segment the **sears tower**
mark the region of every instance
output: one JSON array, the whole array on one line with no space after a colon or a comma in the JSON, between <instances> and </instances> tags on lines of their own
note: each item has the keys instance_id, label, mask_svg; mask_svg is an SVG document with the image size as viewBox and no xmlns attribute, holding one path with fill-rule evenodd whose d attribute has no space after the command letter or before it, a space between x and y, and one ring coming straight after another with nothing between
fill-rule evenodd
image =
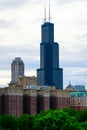
<instances>
[{"instance_id":1,"label":"sears tower","mask_svg":"<svg viewBox=\"0 0 87 130\"><path fill-rule=\"evenodd\" d=\"M63 69L61 68L59 68L59 44L56 42L54 42L54 24L50 22L50 16L49 18L49 22L46 21L46 19L44 23L41 27L41 36L40 51L40 69L37 69L37 85L44 86L42 85L51 86L56 86L57 89L63 89Z\"/></svg>"}]
</instances>

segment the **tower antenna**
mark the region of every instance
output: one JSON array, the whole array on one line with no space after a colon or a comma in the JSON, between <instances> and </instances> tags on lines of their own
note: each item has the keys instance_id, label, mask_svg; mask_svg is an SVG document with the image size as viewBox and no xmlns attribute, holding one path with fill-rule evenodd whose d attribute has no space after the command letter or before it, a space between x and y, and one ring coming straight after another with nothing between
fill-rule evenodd
<instances>
[{"instance_id":1,"label":"tower antenna","mask_svg":"<svg viewBox=\"0 0 87 130\"><path fill-rule=\"evenodd\" d=\"M49 1L49 23L51 19L50 8L50 0Z\"/></svg>"},{"instance_id":2,"label":"tower antenna","mask_svg":"<svg viewBox=\"0 0 87 130\"><path fill-rule=\"evenodd\" d=\"M45 2L44 13L45 15L44 20L44 24L46 21L46 4Z\"/></svg>"}]
</instances>

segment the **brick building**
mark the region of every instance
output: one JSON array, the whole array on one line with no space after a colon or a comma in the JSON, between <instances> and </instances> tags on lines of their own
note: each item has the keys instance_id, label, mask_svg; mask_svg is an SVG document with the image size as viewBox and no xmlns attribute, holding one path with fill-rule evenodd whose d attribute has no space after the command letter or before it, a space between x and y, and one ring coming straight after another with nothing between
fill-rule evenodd
<instances>
[{"instance_id":1,"label":"brick building","mask_svg":"<svg viewBox=\"0 0 87 130\"><path fill-rule=\"evenodd\" d=\"M68 90L60 90L53 88L55 89L50 90L50 108L53 109L58 109L56 108L61 109L62 109L66 107L70 108L70 96L69 95L70 91Z\"/></svg>"},{"instance_id":2,"label":"brick building","mask_svg":"<svg viewBox=\"0 0 87 130\"><path fill-rule=\"evenodd\" d=\"M23 113L28 114L34 115L37 114L37 90L35 89L24 89L23 94Z\"/></svg>"},{"instance_id":3,"label":"brick building","mask_svg":"<svg viewBox=\"0 0 87 130\"><path fill-rule=\"evenodd\" d=\"M0 114L11 114L17 116L19 116L23 114L23 89L20 87L7 87L9 88L4 88L4 91L3 88L0 92L1 92L0 97Z\"/></svg>"},{"instance_id":4,"label":"brick building","mask_svg":"<svg viewBox=\"0 0 87 130\"><path fill-rule=\"evenodd\" d=\"M50 86L51 87L43 86L29 86L21 87L14 84L10 84L10 86L6 88L1 88L0 91L0 114L11 114L17 116L19 116L23 114L29 114L34 115L44 110L55 109L61 109L66 107L71 108L77 109L78 110L87 109L87 92L75 92L72 90L61 90L54 88L56 87Z\"/></svg>"},{"instance_id":5,"label":"brick building","mask_svg":"<svg viewBox=\"0 0 87 130\"><path fill-rule=\"evenodd\" d=\"M49 110L50 108L50 92L47 88L47 90L38 90L37 93L37 113L39 113L41 111L45 110Z\"/></svg>"},{"instance_id":6,"label":"brick building","mask_svg":"<svg viewBox=\"0 0 87 130\"><path fill-rule=\"evenodd\" d=\"M87 109L87 92L72 92L74 93L70 93L70 107L74 109L79 110Z\"/></svg>"}]
</instances>

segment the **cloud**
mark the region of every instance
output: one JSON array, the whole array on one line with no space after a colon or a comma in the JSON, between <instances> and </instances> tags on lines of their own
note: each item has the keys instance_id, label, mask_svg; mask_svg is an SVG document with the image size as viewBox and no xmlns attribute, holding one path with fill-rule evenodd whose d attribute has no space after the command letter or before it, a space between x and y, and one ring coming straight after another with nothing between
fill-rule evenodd
<instances>
[{"instance_id":1,"label":"cloud","mask_svg":"<svg viewBox=\"0 0 87 130\"><path fill-rule=\"evenodd\" d=\"M25 70L28 75L31 73L34 74L36 73L36 69L39 68L40 49L41 35L41 24L43 23L44 13L44 2L43 2L39 0L24 0L3 0L1 1L0 2L0 9L2 9L0 13L0 49L1 47L0 54L0 70L6 70L11 71L11 68L10 70L12 60L16 57L21 57L25 64ZM69 80L70 80L74 81L71 83L80 83L87 84L86 81L86 77L85 72L87 72L86 66L87 64L86 60L87 50L87 16L86 18L87 12L87 1L85 0L57 0L53 2L51 0L51 5L52 19L55 26L55 31L54 29L55 37L55 42L59 42L60 58L60 67L63 67L64 71L64 87L67 82L67 85ZM6 77L6 74L8 78L7 73L4 73ZM85 68L85 71L83 71L83 68ZM10 72L9 74L9 80L10 78Z\"/></svg>"},{"instance_id":2,"label":"cloud","mask_svg":"<svg viewBox=\"0 0 87 130\"><path fill-rule=\"evenodd\" d=\"M78 2L78 0L57 0L59 1L55 1L60 5L62 5L71 4L77 2ZM79 0L80 3L81 2L85 2L87 0Z\"/></svg>"},{"instance_id":3,"label":"cloud","mask_svg":"<svg viewBox=\"0 0 87 130\"><path fill-rule=\"evenodd\" d=\"M0 19L0 28L6 28L10 26L11 26L11 22L7 21L2 19L1 21Z\"/></svg>"},{"instance_id":4,"label":"cloud","mask_svg":"<svg viewBox=\"0 0 87 130\"><path fill-rule=\"evenodd\" d=\"M0 70L0 87L4 87L8 86L8 83L10 83L11 76L11 72L8 70Z\"/></svg>"},{"instance_id":5,"label":"cloud","mask_svg":"<svg viewBox=\"0 0 87 130\"><path fill-rule=\"evenodd\" d=\"M87 77L87 68L85 67L86 68L82 67L64 67L64 71L63 69L64 73L64 89L69 83L70 80L71 82L71 84L74 85L81 85L79 84L83 85L86 85L87 83L87 79L86 81Z\"/></svg>"},{"instance_id":6,"label":"cloud","mask_svg":"<svg viewBox=\"0 0 87 130\"><path fill-rule=\"evenodd\" d=\"M26 3L27 0L0 0L0 9L4 10L2 9L4 9L16 7L20 6Z\"/></svg>"},{"instance_id":7,"label":"cloud","mask_svg":"<svg viewBox=\"0 0 87 130\"><path fill-rule=\"evenodd\" d=\"M86 33L87 29L87 24L85 24L83 23L87 23L87 18L85 17L87 13L86 4L87 4L86 0L85 2L80 1L82 2L76 2L72 4L68 5L70 6L67 5L61 8L62 7L58 6L59 9L58 9L54 9L54 13L53 15L54 17L56 13L56 16L55 19L57 20L54 20L59 22L57 24L55 21L55 26L56 26L55 28L58 33L57 36L59 36L60 40L64 41L63 40L63 38L66 43L66 41L68 42L69 40L69 43L71 38L71 43L74 42L75 42L75 41L78 36L83 34ZM58 10L58 12L57 14L56 11L57 10ZM55 7L57 8L57 6ZM62 32L62 36L61 34Z\"/></svg>"}]
</instances>

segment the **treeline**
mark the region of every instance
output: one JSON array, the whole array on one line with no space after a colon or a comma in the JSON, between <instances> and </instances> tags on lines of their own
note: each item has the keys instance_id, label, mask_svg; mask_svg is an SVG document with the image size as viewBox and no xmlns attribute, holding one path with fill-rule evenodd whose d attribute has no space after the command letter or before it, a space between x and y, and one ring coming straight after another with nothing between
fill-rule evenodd
<instances>
[{"instance_id":1,"label":"treeline","mask_svg":"<svg viewBox=\"0 0 87 130\"><path fill-rule=\"evenodd\" d=\"M79 111L78 111L71 109L66 108L62 110L54 110L44 111L39 114L38 114L34 116L33 116L26 114L19 117L17 117L10 115L0 115L0 130L87 130L87 110Z\"/></svg>"}]
</instances>

